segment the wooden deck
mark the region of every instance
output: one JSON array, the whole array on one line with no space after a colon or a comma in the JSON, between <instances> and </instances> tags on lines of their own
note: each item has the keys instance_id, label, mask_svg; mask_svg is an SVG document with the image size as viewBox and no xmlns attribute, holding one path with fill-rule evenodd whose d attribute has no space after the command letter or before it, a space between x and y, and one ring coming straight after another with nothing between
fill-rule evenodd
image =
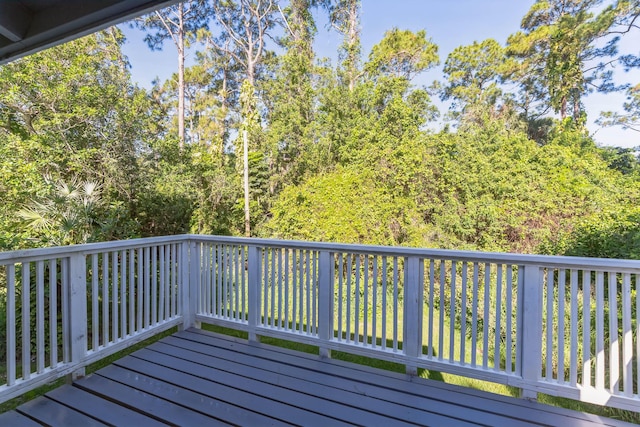
<instances>
[{"instance_id":1,"label":"wooden deck","mask_svg":"<svg viewBox=\"0 0 640 427\"><path fill-rule=\"evenodd\" d=\"M251 426L284 425L325 426L353 425L382 426L426 425L433 426L599 426L624 426L629 424L596 416L426 380L334 360L322 360L315 356L260 344L252 346L245 341L194 329L177 333L130 355L71 385L65 385L0 416L0 426L93 426L112 425L135 426L176 425L195 426L234 425Z\"/></svg>"}]
</instances>

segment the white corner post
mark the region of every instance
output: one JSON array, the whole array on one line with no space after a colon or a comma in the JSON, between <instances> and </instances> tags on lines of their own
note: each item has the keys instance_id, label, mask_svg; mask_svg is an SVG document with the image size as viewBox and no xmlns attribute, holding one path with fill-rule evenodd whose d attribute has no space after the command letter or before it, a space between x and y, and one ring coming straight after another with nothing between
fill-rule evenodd
<instances>
[{"instance_id":1,"label":"white corner post","mask_svg":"<svg viewBox=\"0 0 640 427\"><path fill-rule=\"evenodd\" d=\"M533 400L537 399L536 383L540 380L542 361L542 299L541 267L537 265L524 265L523 286L518 291L522 293L519 309L521 314L520 330L518 348L521 359L521 372L524 383L521 393L522 398Z\"/></svg>"},{"instance_id":2,"label":"white corner post","mask_svg":"<svg viewBox=\"0 0 640 427\"><path fill-rule=\"evenodd\" d=\"M404 317L403 350L405 355L411 358L419 358L422 352L422 316L423 294L423 260L418 257L412 256L407 258L405 265L404 302ZM417 376L417 365L413 363L406 363L406 374L413 376Z\"/></svg>"},{"instance_id":3,"label":"white corner post","mask_svg":"<svg viewBox=\"0 0 640 427\"><path fill-rule=\"evenodd\" d=\"M68 273L67 288L63 291L67 293L68 306L66 309L69 321L68 326L69 334L67 344L69 347L69 355L71 364L80 366L87 352L87 294L86 263L84 254L78 253L71 255L68 259L69 266ZM84 366L70 373L67 377L68 382L72 381L85 375L85 369Z\"/></svg>"},{"instance_id":4,"label":"white corner post","mask_svg":"<svg viewBox=\"0 0 640 427\"><path fill-rule=\"evenodd\" d=\"M179 326L179 330L185 330L192 327L199 327L195 319L198 300L199 278L200 276L198 270L200 266L200 261L197 243L190 240L186 240L181 243L180 268L180 278L179 291L181 294L181 302L183 322Z\"/></svg>"},{"instance_id":5,"label":"white corner post","mask_svg":"<svg viewBox=\"0 0 640 427\"><path fill-rule=\"evenodd\" d=\"M248 324L249 328L248 333L248 338L251 343L255 343L259 342L259 337L256 330L259 324L260 314L260 282L261 262L260 249L256 246L250 245L248 248L248 302Z\"/></svg>"},{"instance_id":6,"label":"white corner post","mask_svg":"<svg viewBox=\"0 0 640 427\"><path fill-rule=\"evenodd\" d=\"M333 320L334 316L333 311L334 287L334 266L332 253L325 251L321 251L319 255L318 288L319 288L318 317L318 331L320 342L320 346L319 353L321 358L331 358L331 351L328 345L331 341L333 337Z\"/></svg>"}]
</instances>

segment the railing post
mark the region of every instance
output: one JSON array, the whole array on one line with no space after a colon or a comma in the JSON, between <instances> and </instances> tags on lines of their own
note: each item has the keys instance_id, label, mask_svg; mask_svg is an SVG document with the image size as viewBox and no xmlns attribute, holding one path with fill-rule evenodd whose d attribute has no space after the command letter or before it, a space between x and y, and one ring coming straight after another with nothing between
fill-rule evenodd
<instances>
[{"instance_id":1,"label":"railing post","mask_svg":"<svg viewBox=\"0 0 640 427\"><path fill-rule=\"evenodd\" d=\"M523 265L524 272L523 287L517 291L522 293L518 309L521 313L520 320L520 330L518 348L521 359L521 373L526 386L521 389L521 398L537 400L536 382L540 379L542 360L542 289L540 278L541 267L537 265Z\"/></svg>"},{"instance_id":2,"label":"railing post","mask_svg":"<svg viewBox=\"0 0 640 427\"><path fill-rule=\"evenodd\" d=\"M66 311L69 321L69 332L68 343L70 351L70 363L73 365L82 363L87 351L87 294L86 265L85 256L80 253L70 255L68 260L69 264L69 269L68 286L66 290L68 296L67 300L69 303ZM85 372L84 366L74 371L67 376L67 381L72 381L80 377L84 376Z\"/></svg>"},{"instance_id":3,"label":"railing post","mask_svg":"<svg viewBox=\"0 0 640 427\"><path fill-rule=\"evenodd\" d=\"M260 315L260 280L261 264L260 249L256 246L249 245L248 250L248 305L249 341L255 343L260 341L256 331L257 326L258 328Z\"/></svg>"},{"instance_id":4,"label":"railing post","mask_svg":"<svg viewBox=\"0 0 640 427\"><path fill-rule=\"evenodd\" d=\"M331 252L326 251L321 251L319 257L318 285L319 289L318 316L318 331L320 342L320 358L331 358L331 350L327 347L323 347L323 343L328 345L333 337L333 323L334 315L333 311L334 285L333 257Z\"/></svg>"},{"instance_id":5,"label":"railing post","mask_svg":"<svg viewBox=\"0 0 640 427\"><path fill-rule=\"evenodd\" d=\"M199 278L198 268L200 268L199 255L196 242L186 240L181 243L181 254L180 258L181 272L180 288L181 296L181 302L183 322L179 327L180 331L193 327L199 327L195 320L198 294Z\"/></svg>"},{"instance_id":6,"label":"railing post","mask_svg":"<svg viewBox=\"0 0 640 427\"><path fill-rule=\"evenodd\" d=\"M418 358L422 352L422 316L423 294L423 260L418 257L408 257L405 267L404 300L404 312L403 351L406 356ZM406 364L406 371L408 375L417 376L417 366L414 364Z\"/></svg>"}]
</instances>

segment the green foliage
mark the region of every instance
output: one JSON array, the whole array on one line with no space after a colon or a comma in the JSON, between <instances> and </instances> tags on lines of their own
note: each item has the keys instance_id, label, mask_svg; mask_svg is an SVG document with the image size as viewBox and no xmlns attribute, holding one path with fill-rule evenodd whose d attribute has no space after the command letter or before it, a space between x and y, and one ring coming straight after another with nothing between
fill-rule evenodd
<instances>
[{"instance_id":1,"label":"green foliage","mask_svg":"<svg viewBox=\"0 0 640 427\"><path fill-rule=\"evenodd\" d=\"M421 30L415 33L408 30L401 30L395 28L386 32L383 39L374 46L369 56L367 67L373 75L379 73L409 80L415 75L438 64L438 46L426 38L426 30Z\"/></svg>"},{"instance_id":2,"label":"green foliage","mask_svg":"<svg viewBox=\"0 0 640 427\"><path fill-rule=\"evenodd\" d=\"M623 106L625 113L623 114L609 111L607 112L603 112L598 121L601 125L608 126L620 125L624 129L628 129L640 132L640 83L627 89L627 99Z\"/></svg>"},{"instance_id":3,"label":"green foliage","mask_svg":"<svg viewBox=\"0 0 640 427\"><path fill-rule=\"evenodd\" d=\"M313 63L314 55L312 43L316 31L311 9L311 2L307 0L291 1L290 7L285 10L289 33L281 42L282 46L287 49L286 53L273 59L268 66L275 78L261 82L264 89L264 101L268 108L266 120L269 124L265 137L267 154L270 159L270 173L271 187L278 192L283 185L299 182L302 176L314 170L309 170L314 162L309 160L308 152L314 150L315 142L313 138L315 112L313 106L315 94L312 80L318 68Z\"/></svg>"},{"instance_id":4,"label":"green foliage","mask_svg":"<svg viewBox=\"0 0 640 427\"><path fill-rule=\"evenodd\" d=\"M612 36L610 31L616 23L616 18L622 12L613 6L602 7L602 0L538 0L523 18L521 25L522 31L510 36L508 40L508 53L522 61L513 67L513 78L521 82L523 89L549 106L564 119L571 114L575 120L580 120L583 113L581 102L582 97L595 88L600 91L607 92L615 89L611 80L611 72L607 68L621 58L616 58L618 38Z\"/></svg>"},{"instance_id":5,"label":"green foliage","mask_svg":"<svg viewBox=\"0 0 640 427\"><path fill-rule=\"evenodd\" d=\"M625 212L609 212L580 221L572 231L563 235L555 244L553 251L564 255L606 258L631 259L640 259L640 210L633 208Z\"/></svg>"},{"instance_id":6,"label":"green foliage","mask_svg":"<svg viewBox=\"0 0 640 427\"><path fill-rule=\"evenodd\" d=\"M602 254L624 246L615 243L596 250L592 243L580 243L576 233L620 239L634 219L630 209L638 198L637 161L631 150L598 148L585 133L580 100L588 91L586 86L610 79L598 65L595 75L585 69L586 62L611 57L632 68L636 57L616 54L617 42L605 32L631 25L638 8L624 1L603 8L599 0L584 2L537 1L522 20L522 31L511 37L506 48L491 39L456 48L446 59L440 96L453 101L454 130L430 131L426 126L439 115L426 89L411 86L411 78L438 63L438 47L423 31L389 29L362 63L358 0L327 2L296 0L279 12L272 6L244 0L212 3L219 32L198 30L199 45L185 45L185 49L199 49L196 63L184 71L186 146L179 150L176 135L179 86L173 77L147 93L131 83L126 59L119 50L124 36L115 28L0 67L0 231L0 248L189 232L237 234L246 229L242 202L249 199L249 225L262 235L309 239L509 251L565 253L572 247L590 247L585 253ZM343 38L337 65L315 60L313 41L316 31L312 7L326 8L332 26ZM170 35L158 17L146 27L149 42L156 48ZM625 118L608 116L609 122L633 127L636 87L630 89ZM284 29L280 53L268 52L263 43L278 24ZM549 108L562 112L565 104L577 114L563 120L535 114ZM248 190L244 196L242 180L244 133L247 141ZM99 183L99 193L83 187L82 183ZM201 18L201 2L190 2ZM509 91L516 82L519 92Z\"/></svg>"},{"instance_id":7,"label":"green foliage","mask_svg":"<svg viewBox=\"0 0 640 427\"><path fill-rule=\"evenodd\" d=\"M453 99L452 107L463 111L471 106L477 105L481 108L495 109L502 94L499 84L501 77L504 73L507 61L504 48L496 41L492 39L487 39L480 43L476 42L468 46L461 46L453 50L447 58L443 71L447 80L447 85L443 88L442 99Z\"/></svg>"},{"instance_id":8,"label":"green foliage","mask_svg":"<svg viewBox=\"0 0 640 427\"><path fill-rule=\"evenodd\" d=\"M299 186L288 186L271 208L273 218L264 229L265 234L281 238L388 245L410 244L416 241L416 236L412 235L412 221L417 220L415 208L403 211L402 201L385 192L365 171L349 168L338 168L333 172L316 177Z\"/></svg>"},{"instance_id":9,"label":"green foliage","mask_svg":"<svg viewBox=\"0 0 640 427\"><path fill-rule=\"evenodd\" d=\"M638 171L639 167L639 160L636 154L637 147L632 148L612 147L606 146L601 148L601 152L603 159L608 162L609 167L626 175L631 174Z\"/></svg>"},{"instance_id":10,"label":"green foliage","mask_svg":"<svg viewBox=\"0 0 640 427\"><path fill-rule=\"evenodd\" d=\"M16 213L20 209L40 203L38 211L49 221L61 223L52 212L64 210L62 204L52 202L55 194L42 178L47 175L54 182L70 184L74 181L100 183L100 212L93 212L100 223L91 227L102 230L96 235L86 230L69 239L75 242L90 238L110 239L135 235L135 225L130 216L138 172L137 153L157 130L154 120L155 110L146 93L131 84L125 58L120 54L121 35L116 28L28 57L0 68L0 114L11 119L11 125L0 129L0 169L3 173L3 209L0 216L1 229L12 231L17 238L9 245L22 247L33 245L32 237L49 244L69 241L59 231L65 228L73 231L73 219L63 227L53 226L45 233L24 227Z\"/></svg>"},{"instance_id":11,"label":"green foliage","mask_svg":"<svg viewBox=\"0 0 640 427\"><path fill-rule=\"evenodd\" d=\"M84 243L95 241L111 240L116 238L129 236L130 219L128 213L121 202L116 202L106 205L101 193L101 188L97 183L88 181L83 182L75 178L68 182L54 181L49 177L45 177L45 194L37 200L31 200L27 206L16 213L25 223L26 227L32 231L31 235L42 244L55 246Z\"/></svg>"},{"instance_id":12,"label":"green foliage","mask_svg":"<svg viewBox=\"0 0 640 427\"><path fill-rule=\"evenodd\" d=\"M326 239L335 240L339 236L349 241L522 252L557 252L549 242L555 241L563 230L570 230L581 220L598 216L604 207L626 206L637 198L637 188L611 168L591 141L575 130L556 130L548 144L541 146L528 139L525 133L510 131L498 122L468 128L464 133L420 136L418 131L406 138L390 136L386 142L384 129L390 128L382 116L379 127L371 124L371 134L362 130L354 133L354 141L377 141L354 149L351 165L309 180L298 186L285 188L271 210L273 216L263 232L287 238ZM371 224L379 224L363 235L361 218L366 212L375 218ZM344 197L345 203L328 203L328 197Z\"/></svg>"},{"instance_id":13,"label":"green foliage","mask_svg":"<svg viewBox=\"0 0 640 427\"><path fill-rule=\"evenodd\" d=\"M134 21L134 24L140 28L144 28L147 32L144 39L151 50L162 50L165 41L170 39L177 44L176 48L180 49L184 49L184 43L193 42L197 31L206 26L207 16L208 12L206 2L199 0L193 1L186 1L179 4L167 7L159 11L153 12ZM185 38L182 45L178 43L178 37Z\"/></svg>"}]
</instances>

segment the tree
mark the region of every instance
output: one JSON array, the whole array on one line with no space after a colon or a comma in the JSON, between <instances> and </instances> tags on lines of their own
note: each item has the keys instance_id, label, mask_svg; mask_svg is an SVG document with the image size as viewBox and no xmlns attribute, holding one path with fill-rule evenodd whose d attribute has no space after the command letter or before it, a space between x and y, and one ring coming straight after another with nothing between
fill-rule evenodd
<instances>
[{"instance_id":1,"label":"tree","mask_svg":"<svg viewBox=\"0 0 640 427\"><path fill-rule=\"evenodd\" d=\"M629 129L640 133L640 84L637 85L632 87L627 90L627 100L623 105L625 113L623 114L616 112L603 112L598 122L604 126L612 126L617 125L622 126L623 129Z\"/></svg>"},{"instance_id":2,"label":"tree","mask_svg":"<svg viewBox=\"0 0 640 427\"><path fill-rule=\"evenodd\" d=\"M453 100L452 108L456 108L463 113L472 107L477 106L481 109L494 111L502 95L502 90L500 86L506 63L505 49L494 39L487 39L480 43L475 42L471 45L458 47L449 54L445 62L443 72L447 80L441 95L443 100Z\"/></svg>"},{"instance_id":3,"label":"tree","mask_svg":"<svg viewBox=\"0 0 640 427\"><path fill-rule=\"evenodd\" d=\"M205 27L208 13L205 0L182 1L173 6L154 12L135 21L137 27L150 31L145 37L145 41L151 50L161 50L166 39L171 39L177 49L178 69L178 134L179 146L183 148L185 141L185 51L188 40L193 40L198 29Z\"/></svg>"},{"instance_id":4,"label":"tree","mask_svg":"<svg viewBox=\"0 0 640 427\"><path fill-rule=\"evenodd\" d=\"M314 64L313 40L317 29L311 11L317 2L312 0L293 0L281 13L286 31L285 36L279 39L279 44L286 50L284 54L272 59L267 66L273 77L262 82L263 99L267 111L266 118L268 123L267 134L267 144L269 169L271 180L270 191L272 195L285 184L297 182L306 174L314 170L307 161L309 152L313 151L314 120L316 112L314 106L316 93L314 84L317 68Z\"/></svg>"},{"instance_id":5,"label":"tree","mask_svg":"<svg viewBox=\"0 0 640 427\"><path fill-rule=\"evenodd\" d=\"M315 121L317 127L316 134L316 141L308 151L309 167L315 171L328 171L335 167L341 156L340 152L344 151L344 147L350 137L361 125L362 109L367 107L360 104L362 92L358 90L358 84L362 82L364 74L361 65L360 23L359 19L360 7L360 0L327 0L320 3L328 11L330 23L343 37L343 41L339 49L339 63L335 70L328 61L323 62L317 69L317 111Z\"/></svg>"},{"instance_id":6,"label":"tree","mask_svg":"<svg viewBox=\"0 0 640 427\"><path fill-rule=\"evenodd\" d=\"M360 68L361 43L360 38L360 22L359 18L360 10L360 0L327 0L324 4L329 11L331 24L337 31L343 35L343 42L340 49L340 58L342 63L344 77L341 79L346 82L350 92L353 92L357 81L362 75Z\"/></svg>"},{"instance_id":7,"label":"tree","mask_svg":"<svg viewBox=\"0 0 640 427\"><path fill-rule=\"evenodd\" d=\"M603 112L598 122L605 126L621 125L624 129L628 129L640 132L640 83L626 88L627 96L626 101L623 105L624 113L612 112ZM621 36L626 36L633 31L640 29L638 22L640 18L640 1L636 0L633 1L621 0L617 2L615 9L617 13L615 22L609 33ZM623 64L625 72L635 67L640 67L640 55L635 54L626 54L619 57L620 62Z\"/></svg>"},{"instance_id":8,"label":"tree","mask_svg":"<svg viewBox=\"0 0 640 427\"><path fill-rule=\"evenodd\" d=\"M548 103L563 119L571 114L576 122L584 124L583 112L581 100L584 95L592 90L609 91L616 89L612 82L612 75L608 68L614 61L608 60L616 55L618 38L608 33L620 11L615 6L607 6L598 13L594 12L602 5L602 0L538 0L531 8L522 20L521 31L508 38L508 53L522 61L513 71L512 78L520 80L524 89L546 97Z\"/></svg>"},{"instance_id":9,"label":"tree","mask_svg":"<svg viewBox=\"0 0 640 427\"><path fill-rule=\"evenodd\" d=\"M370 54L367 66L368 70L398 78L410 80L417 74L431 68L439 63L438 52L438 46L426 38L426 30L421 30L415 33L409 30L402 30L395 28L386 32L382 40L374 46Z\"/></svg>"},{"instance_id":10,"label":"tree","mask_svg":"<svg viewBox=\"0 0 640 427\"><path fill-rule=\"evenodd\" d=\"M132 85L126 62L120 51L124 38L119 30L112 28L107 31L77 40L12 63L0 68L0 115L6 118L7 127L0 128L0 135L5 132L21 139L24 144L23 148L33 150L27 158L37 158L43 168L39 173L65 178L81 173L83 179L101 182L109 193L114 192L125 200L132 200L137 172L136 153L156 133L157 113L152 102L144 91Z\"/></svg>"},{"instance_id":11,"label":"tree","mask_svg":"<svg viewBox=\"0 0 640 427\"><path fill-rule=\"evenodd\" d=\"M221 52L231 57L241 68L245 78L241 93L244 99L243 112L242 138L243 142L243 169L245 224L245 234L248 238L251 234L250 200L249 179L249 128L256 126L255 120L258 114L254 102L256 82L259 67L264 59L266 38L268 33L276 24L275 14L277 5L271 0L267 1L259 0L242 0L236 1L214 0L212 4L216 21L222 30L218 37L208 39Z\"/></svg>"}]
</instances>

